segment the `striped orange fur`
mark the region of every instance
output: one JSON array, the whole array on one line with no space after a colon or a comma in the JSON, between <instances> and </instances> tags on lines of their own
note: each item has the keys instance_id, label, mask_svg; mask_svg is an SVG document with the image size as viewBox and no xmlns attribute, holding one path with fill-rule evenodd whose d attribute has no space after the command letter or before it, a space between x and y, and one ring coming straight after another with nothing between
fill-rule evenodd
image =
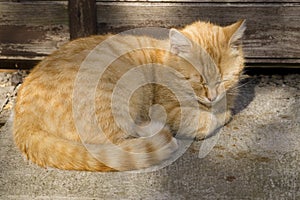
<instances>
[{"instance_id":1,"label":"striped orange fur","mask_svg":"<svg viewBox=\"0 0 300 200\"><path fill-rule=\"evenodd\" d=\"M131 118L139 125L147 124L151 121L149 110L154 105L159 104L163 106L167 114L166 124L162 124L158 121L149 126L149 131L135 127L128 127L126 131L116 123L111 102L114 89L118 82L127 72L136 67L146 64L156 63L170 67L182 73L194 90L200 106L207 112L198 120L205 123L195 133L181 133L186 137L202 139L211 131L206 127L210 123L210 105L219 102L220 91L219 86L229 91L236 86L244 66L243 52L239 43L245 29L243 20L226 27L221 27L207 22L196 22L180 30L170 29L170 39L162 40L144 36L119 36L114 39L121 45L133 45L129 41L146 42L155 47L164 46L171 51L166 51L162 49L138 49L121 56L106 69L101 78L95 92L95 112L88 111L92 105L88 105L83 102L76 107L82 114L74 118L73 96L74 92L74 84L82 63L92 50L100 43L113 36L110 35L93 36L72 41L66 44L39 63L25 80L19 91L14 111L14 118L13 131L15 143L24 155L33 162L42 167L53 167L70 170L107 171L122 171L146 168L157 164L169 158L177 149L177 142L173 136L177 133L180 121L180 103L171 90L158 84L152 83L140 87L133 93L129 103ZM194 70L190 63L178 57L183 55L198 59L203 63L209 62L204 58L194 53L199 50L197 46L203 48L209 55L216 66L214 69L204 68L200 73ZM117 106L117 114L122 122L126 122L127 118L123 117L125 99L119 98ZM226 113L226 122L231 118L230 110L235 96L227 92L228 109L221 111ZM162 127L157 134L150 136L150 129ZM153 70L150 79L155 79L161 72ZM79 134L76 124L79 120L84 134ZM103 129L103 134L99 134L91 123ZM82 80L80 87L88 87L88 80ZM127 84L131 85L135 84L135 79L128 79ZM84 100L87 96L80 92L78 98ZM119 49L114 46L109 51L116 51Z\"/></svg>"}]
</instances>

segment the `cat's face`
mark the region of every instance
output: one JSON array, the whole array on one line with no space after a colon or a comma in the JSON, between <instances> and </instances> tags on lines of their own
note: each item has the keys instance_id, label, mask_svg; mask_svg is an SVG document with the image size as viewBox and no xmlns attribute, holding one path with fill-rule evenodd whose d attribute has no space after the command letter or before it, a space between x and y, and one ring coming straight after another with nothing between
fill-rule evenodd
<instances>
[{"instance_id":1,"label":"cat's face","mask_svg":"<svg viewBox=\"0 0 300 200\"><path fill-rule=\"evenodd\" d=\"M185 77L191 84L197 96L197 100L201 103L208 105L214 104L224 97L226 91L235 86L237 83L244 66L244 62L243 53L240 45L240 40L245 29L244 21L240 21L227 27L222 27L210 24L210 23L197 22L184 28L180 31L173 29L170 30L170 38L171 52L188 60L194 67L194 69L180 68L184 71Z\"/></svg>"}]
</instances>

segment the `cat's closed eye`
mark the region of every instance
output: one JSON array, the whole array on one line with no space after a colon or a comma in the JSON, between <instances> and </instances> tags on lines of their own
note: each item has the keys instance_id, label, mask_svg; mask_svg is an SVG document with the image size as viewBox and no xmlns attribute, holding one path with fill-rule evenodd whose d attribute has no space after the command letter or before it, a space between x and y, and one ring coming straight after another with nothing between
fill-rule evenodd
<instances>
[{"instance_id":1,"label":"cat's closed eye","mask_svg":"<svg viewBox=\"0 0 300 200\"><path fill-rule=\"evenodd\" d=\"M191 75L186 77L185 78L185 79L192 82L199 83L203 80L202 79L200 76L196 75Z\"/></svg>"}]
</instances>

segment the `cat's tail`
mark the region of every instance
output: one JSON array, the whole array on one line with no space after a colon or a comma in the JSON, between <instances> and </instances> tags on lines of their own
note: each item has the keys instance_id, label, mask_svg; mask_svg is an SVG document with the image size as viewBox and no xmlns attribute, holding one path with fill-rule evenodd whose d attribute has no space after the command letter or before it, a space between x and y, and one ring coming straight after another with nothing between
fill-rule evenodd
<instances>
[{"instance_id":1,"label":"cat's tail","mask_svg":"<svg viewBox=\"0 0 300 200\"><path fill-rule=\"evenodd\" d=\"M110 144L86 144L84 145L80 142L76 142L53 135L41 130L31 130L30 126L21 128L14 126L14 136L15 142L24 155L33 162L42 167L53 167L62 169L73 170L100 171L125 171L146 168L159 163L164 160L168 159L173 152L177 149L177 144L176 139L172 137L169 128L165 127L158 133L150 137L144 137L128 139L118 145Z\"/></svg>"}]
</instances>

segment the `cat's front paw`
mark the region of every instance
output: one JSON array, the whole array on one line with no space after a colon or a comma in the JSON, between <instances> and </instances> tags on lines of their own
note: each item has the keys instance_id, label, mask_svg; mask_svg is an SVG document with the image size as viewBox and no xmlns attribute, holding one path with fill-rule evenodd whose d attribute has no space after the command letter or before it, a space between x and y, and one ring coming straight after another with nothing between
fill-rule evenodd
<instances>
[{"instance_id":1,"label":"cat's front paw","mask_svg":"<svg viewBox=\"0 0 300 200\"><path fill-rule=\"evenodd\" d=\"M225 120L224 125L228 124L232 119L233 117L232 118L232 113L229 109L227 112L226 110L225 116Z\"/></svg>"},{"instance_id":2,"label":"cat's front paw","mask_svg":"<svg viewBox=\"0 0 300 200\"><path fill-rule=\"evenodd\" d=\"M218 121L215 115L211 113L205 112L206 113L202 113L200 116L197 133L196 132L195 139L198 140L203 140L204 138L212 133L218 128Z\"/></svg>"}]
</instances>

